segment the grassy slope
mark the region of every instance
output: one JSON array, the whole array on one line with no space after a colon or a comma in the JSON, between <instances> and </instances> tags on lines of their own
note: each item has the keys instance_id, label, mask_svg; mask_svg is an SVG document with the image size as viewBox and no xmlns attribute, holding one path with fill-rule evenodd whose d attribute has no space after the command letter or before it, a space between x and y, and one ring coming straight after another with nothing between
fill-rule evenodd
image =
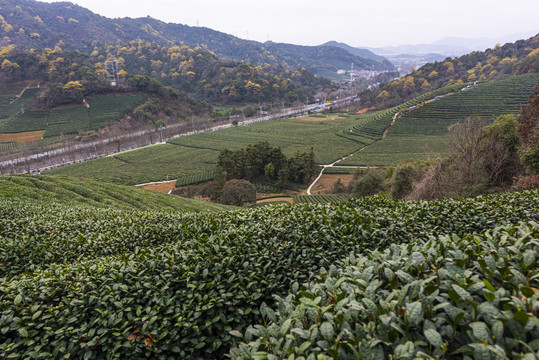
<instances>
[{"instance_id":1,"label":"grassy slope","mask_svg":"<svg viewBox=\"0 0 539 360\"><path fill-rule=\"evenodd\" d=\"M46 202L53 202L71 205L87 205L92 207L126 209L149 210L166 210L196 212L205 211L217 211L234 209L227 206L178 197L173 195L167 195L143 189L111 184L101 183L96 181L77 178L49 176L15 175L0 176L0 199L8 199L32 201L41 203Z\"/></svg>"},{"instance_id":2,"label":"grassy slope","mask_svg":"<svg viewBox=\"0 0 539 360\"><path fill-rule=\"evenodd\" d=\"M445 150L449 135L448 127L469 116L481 116L487 122L491 122L498 116L502 114L515 114L519 112L521 104L527 103L527 96L533 93L534 86L539 80L539 74L527 74L522 76L511 77L479 85L467 91L451 95L412 111L396 121L395 125L391 127L386 137L344 161L338 163L338 165L391 165L408 158L423 158L441 153Z\"/></svg>"}]
</instances>

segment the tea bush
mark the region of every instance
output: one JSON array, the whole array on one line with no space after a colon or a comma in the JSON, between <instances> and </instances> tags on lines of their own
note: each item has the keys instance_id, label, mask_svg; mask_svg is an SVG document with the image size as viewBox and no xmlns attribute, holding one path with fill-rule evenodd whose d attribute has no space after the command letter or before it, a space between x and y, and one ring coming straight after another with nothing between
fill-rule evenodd
<instances>
[{"instance_id":1,"label":"tea bush","mask_svg":"<svg viewBox=\"0 0 539 360\"><path fill-rule=\"evenodd\" d=\"M340 203L276 206L214 214L186 214L152 211L127 211L55 205L43 201L39 204L10 200L0 200L0 358L70 357L79 359L112 358L205 359L223 358L230 350L232 338L228 331L244 331L249 325L261 322L260 307L262 303L273 304L273 295L286 296L293 283L307 283L319 272L353 253L423 240L439 234L453 234L482 233L501 224L513 224L523 220L539 220L539 191L529 191L524 193L493 195L470 199L412 202L390 200L378 197L352 200Z\"/></svg>"},{"instance_id":2,"label":"tea bush","mask_svg":"<svg viewBox=\"0 0 539 360\"><path fill-rule=\"evenodd\" d=\"M263 304L260 309L264 325L250 326L244 334L234 331L230 332L245 341L231 351L231 358L236 359L442 359L535 359L539 356L539 276L537 254L539 250L539 224L532 222L527 225L498 227L481 235L445 236L412 245L392 245L384 251L366 252L357 257L352 255L341 263L342 269L332 265L328 271L323 270L316 280L300 288L296 284L294 293L279 299L275 310Z\"/></svg>"}]
</instances>

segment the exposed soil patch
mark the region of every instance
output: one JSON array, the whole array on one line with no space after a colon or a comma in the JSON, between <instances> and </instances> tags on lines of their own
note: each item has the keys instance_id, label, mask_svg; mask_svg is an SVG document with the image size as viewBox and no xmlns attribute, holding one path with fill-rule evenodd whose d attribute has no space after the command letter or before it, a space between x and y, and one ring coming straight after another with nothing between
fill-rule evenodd
<instances>
[{"instance_id":1,"label":"exposed soil patch","mask_svg":"<svg viewBox=\"0 0 539 360\"><path fill-rule=\"evenodd\" d=\"M257 200L257 204L263 203L274 202L283 201L288 202L292 204L294 204L293 198L287 197L277 197L275 198L264 199L262 200Z\"/></svg>"},{"instance_id":2,"label":"exposed soil patch","mask_svg":"<svg viewBox=\"0 0 539 360\"><path fill-rule=\"evenodd\" d=\"M15 133L0 133L0 142L22 142L38 140L42 138L44 131L45 130L40 130L36 131L25 132Z\"/></svg>"},{"instance_id":3,"label":"exposed soil patch","mask_svg":"<svg viewBox=\"0 0 539 360\"><path fill-rule=\"evenodd\" d=\"M328 194L332 193L334 184L339 177L346 188L350 182L353 178L353 174L323 174L320 178L314 185L311 190L311 194ZM305 193L306 195L306 190Z\"/></svg>"},{"instance_id":4,"label":"exposed soil patch","mask_svg":"<svg viewBox=\"0 0 539 360\"><path fill-rule=\"evenodd\" d=\"M319 122L335 120L340 119L344 119L338 115L330 115L326 117L307 116L303 116L295 118L300 121L308 121Z\"/></svg>"},{"instance_id":5,"label":"exposed soil patch","mask_svg":"<svg viewBox=\"0 0 539 360\"><path fill-rule=\"evenodd\" d=\"M163 193L168 193L174 189L175 187L176 180L166 182L153 184L143 185L142 187L146 189Z\"/></svg>"},{"instance_id":6,"label":"exposed soil patch","mask_svg":"<svg viewBox=\"0 0 539 360\"><path fill-rule=\"evenodd\" d=\"M357 114L363 114L376 109L376 107L372 106L374 107L366 108L362 109L357 112Z\"/></svg>"}]
</instances>

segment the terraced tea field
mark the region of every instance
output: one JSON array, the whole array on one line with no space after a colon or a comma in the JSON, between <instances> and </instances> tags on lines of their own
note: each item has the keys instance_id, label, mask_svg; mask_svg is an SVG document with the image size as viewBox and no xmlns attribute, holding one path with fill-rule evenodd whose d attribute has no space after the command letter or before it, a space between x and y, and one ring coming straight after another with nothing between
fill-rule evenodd
<instances>
[{"instance_id":1,"label":"terraced tea field","mask_svg":"<svg viewBox=\"0 0 539 360\"><path fill-rule=\"evenodd\" d=\"M36 93L41 89L27 89L21 98L9 105L0 109L0 118L5 117L0 122L0 133L15 133L45 130L44 137L48 138L60 135L75 134L80 130L97 130L101 127L115 121L119 120L130 110L147 99L146 95L125 95L94 97L87 99L91 107L79 106L50 110L28 111L21 112L21 107L34 102Z\"/></svg>"},{"instance_id":2,"label":"terraced tea field","mask_svg":"<svg viewBox=\"0 0 539 360\"><path fill-rule=\"evenodd\" d=\"M275 120L192 135L171 140L167 144L154 146L122 154L49 170L49 174L73 175L126 184L133 184L170 179L185 179L180 181L185 186L187 177L197 183L199 178L209 178L208 171L213 170L216 165L219 152L224 148L237 149L261 141L267 141L273 146L280 146L288 157L296 152L308 152L313 148L316 161L320 163L330 162L356 151L360 146L356 142L339 137L336 133L358 122L366 120L373 115L351 115L341 114L339 119L333 119L330 126L317 123L303 123L286 120Z\"/></svg>"},{"instance_id":3,"label":"terraced tea field","mask_svg":"<svg viewBox=\"0 0 539 360\"><path fill-rule=\"evenodd\" d=\"M527 74L519 76L507 78L478 85L466 91L461 91L425 105L409 112L397 120L390 128L384 139L369 146L348 159L338 163L338 165L391 165L411 157L421 159L441 153L445 150L449 135L449 126L470 116L481 116L487 123L491 122L498 116L504 114L518 114L521 104L527 103L527 97L533 93L533 88L539 80L539 74Z\"/></svg>"},{"instance_id":4,"label":"terraced tea field","mask_svg":"<svg viewBox=\"0 0 539 360\"><path fill-rule=\"evenodd\" d=\"M0 202L11 201L23 201L29 206L46 203L52 203L93 209L98 208L104 209L139 210L151 210L185 212L198 212L232 210L237 208L232 206L203 202L171 195L162 194L143 189L93 181L84 179L64 177L21 175L11 175L7 176L0 176ZM2 255L0 255L0 263L2 263Z\"/></svg>"},{"instance_id":5,"label":"terraced tea field","mask_svg":"<svg viewBox=\"0 0 539 360\"><path fill-rule=\"evenodd\" d=\"M267 141L273 146L280 146L288 157L296 152L309 152L312 147L317 164L328 164L352 153L356 154L336 165L390 165L398 163L402 159L411 157L422 158L445 151L449 125L458 121L466 114L491 114L491 119L495 114L515 112L533 90L533 84L539 80L539 75L531 74L480 85L470 90L447 96L433 102L427 103L430 99L459 89L464 85L456 85L437 90L419 97L397 107L372 114L353 114L340 113L326 121L304 121L300 118L275 120L202 133L173 139L166 144L123 154L50 170L46 173L86 177L125 184L132 184L183 178L182 184L187 185L186 177L191 176L193 181L201 177L209 178L207 172L216 167L218 152L225 148L233 150L261 141ZM396 112L405 113L390 129L386 137L380 142L385 129L392 123ZM446 118L437 118L442 108L448 115L457 108L461 110ZM504 103L498 99L510 93ZM408 109L419 105L423 105L413 110Z\"/></svg>"},{"instance_id":6,"label":"terraced tea field","mask_svg":"<svg viewBox=\"0 0 539 360\"><path fill-rule=\"evenodd\" d=\"M9 104L7 98L3 98L3 102L5 106L0 106L0 119L5 119L20 112L27 106L33 103L36 99L37 94L42 90L38 88L31 88L33 89L28 89L23 93L21 97ZM0 132L4 130L4 120L0 120Z\"/></svg>"},{"instance_id":7,"label":"terraced tea field","mask_svg":"<svg viewBox=\"0 0 539 360\"><path fill-rule=\"evenodd\" d=\"M336 202L344 202L348 200L349 196L345 194L318 194L314 195L297 195L293 196L294 204L324 204Z\"/></svg>"},{"instance_id":8,"label":"terraced tea field","mask_svg":"<svg viewBox=\"0 0 539 360\"><path fill-rule=\"evenodd\" d=\"M303 117L274 120L191 135L170 140L167 144L129 152L128 160L122 155L92 160L84 163L71 165L46 171L47 173L87 177L100 180L132 185L134 184L178 178L184 186L189 181L196 181L203 177L209 179L207 172L215 167L219 151L226 148L233 150L261 141L267 141L273 146L280 146L287 157L297 152L308 152L313 149L316 162L320 164L328 164L361 149L365 144L349 133L360 129L373 132L375 128L383 129L391 123L394 109L371 114L352 114L344 113L332 114L327 118L323 114L310 117L321 121L304 121ZM408 106L413 103L417 103L454 89L450 87L430 93L400 107Z\"/></svg>"},{"instance_id":9,"label":"terraced tea field","mask_svg":"<svg viewBox=\"0 0 539 360\"><path fill-rule=\"evenodd\" d=\"M160 144L116 155L99 158L71 165L48 170L44 174L78 176L112 183L132 185L156 181L171 180L193 175L197 177L199 173L205 173L214 169L217 163L218 151L206 149L189 148L168 144Z\"/></svg>"},{"instance_id":10,"label":"terraced tea field","mask_svg":"<svg viewBox=\"0 0 539 360\"><path fill-rule=\"evenodd\" d=\"M294 328L291 320L279 325L277 333L303 343L308 339L316 339L316 343L294 347L294 351L317 351L332 354L327 341L357 336L356 347L364 341L373 341L372 350L382 359L392 358L393 350L381 340L391 335L400 342L387 344L401 346L413 337L428 352L432 330L453 347L461 348L461 335L451 337L461 319L467 326L459 330L471 337L471 322L482 321L512 340L505 345L513 360L530 350L525 345L537 338L537 297L530 288L538 288L536 253L538 249L537 213L538 192L510 193L467 199L420 202L394 201L378 197L323 204L281 205L217 213L195 214L149 210L144 211L70 202L66 193L84 191L83 186L70 190L69 182L59 187L69 202L55 203L45 187L57 188L53 178L19 177L26 182L42 186L21 198L0 196L0 358L30 358L35 357L89 359L113 358L132 359L225 359L236 344L235 339L256 324L268 326L278 321L274 309L279 301L303 295L301 314L317 328L311 337L302 338L311 326ZM309 285L314 279L333 279L345 265L357 265L349 282L330 280L332 290L320 297ZM365 330L350 332L346 320L359 313L378 323L373 336ZM384 328L384 320L404 323L408 318L411 323L407 333ZM85 199L102 196L105 190L113 200L115 185L101 185L98 193L88 189ZM128 190L161 198L166 196L137 188ZM358 301L342 303L343 298L360 294ZM391 310L391 319L384 318L379 308ZM522 229L498 229L502 226L520 226ZM379 263L372 262L363 256L375 256ZM509 322L497 321L502 312ZM282 349L266 341L276 352ZM305 311L305 307L316 308L314 312ZM454 307L463 307L462 316ZM22 192L32 187L24 184ZM428 307L420 307L428 299ZM439 315L441 321L430 320Z\"/></svg>"}]
</instances>

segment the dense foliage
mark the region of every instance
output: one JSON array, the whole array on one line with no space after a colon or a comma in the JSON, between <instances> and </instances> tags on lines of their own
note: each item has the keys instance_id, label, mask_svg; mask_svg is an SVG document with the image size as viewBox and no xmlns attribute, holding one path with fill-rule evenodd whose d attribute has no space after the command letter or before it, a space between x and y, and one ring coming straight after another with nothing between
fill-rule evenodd
<instances>
[{"instance_id":1,"label":"dense foliage","mask_svg":"<svg viewBox=\"0 0 539 360\"><path fill-rule=\"evenodd\" d=\"M121 91L143 90L148 92L161 94L165 91L159 82L179 90L196 94L198 98L214 103L234 103L257 102L267 103L280 102L293 103L298 100L306 102L309 97L312 101L316 93L322 91L330 92L335 87L329 80L315 76L304 68L290 70L278 65L253 66L228 60L220 60L211 52L198 46L193 48L185 45L176 46L172 45L167 46L140 40L111 44L92 42L92 52L87 54L76 51L64 51L59 44L52 49L38 50L21 50L13 45L0 48L0 83L8 83L23 80L31 80L51 84L46 97L42 102L51 107L67 103L81 103L83 96ZM106 63L116 58L119 71L121 87L112 87L106 77ZM127 74L147 76L152 79L144 89L140 89Z\"/></svg>"},{"instance_id":2,"label":"dense foliage","mask_svg":"<svg viewBox=\"0 0 539 360\"><path fill-rule=\"evenodd\" d=\"M526 40L521 40L492 48L482 52L475 52L456 58L448 58L441 62L429 63L405 76L391 82L383 84L372 91L368 90L360 94L365 106L375 105L379 108L397 105L418 95L443 86L459 83L463 84L476 81L484 82L504 76L539 72L539 35Z\"/></svg>"},{"instance_id":3,"label":"dense foliage","mask_svg":"<svg viewBox=\"0 0 539 360\"><path fill-rule=\"evenodd\" d=\"M537 253L539 249L539 225L533 222L528 225L503 226L479 235L444 236L411 245L393 245L384 251L374 251L353 255L321 272L314 281L301 287L295 286L292 293L285 298L278 298L275 310L263 304L260 309L264 325L250 326L245 332L245 338L240 332L231 332L245 341L231 351L232 359L418 359L536 359L539 354L539 288Z\"/></svg>"},{"instance_id":4,"label":"dense foliage","mask_svg":"<svg viewBox=\"0 0 539 360\"><path fill-rule=\"evenodd\" d=\"M118 43L110 44L93 42L92 58L102 61L112 57L117 58L119 67L129 73L147 75L175 88L192 93L196 93L198 97L213 103L234 103L257 102L268 103L285 101L289 104L299 100L306 102L308 97L313 99L317 91L325 90L329 91L334 88L330 81L324 78L318 78L304 68L294 70L275 64L258 66L227 60L219 60L214 53L199 46L191 47L184 45L162 45L147 41L138 40L125 43Z\"/></svg>"},{"instance_id":5,"label":"dense foliage","mask_svg":"<svg viewBox=\"0 0 539 360\"><path fill-rule=\"evenodd\" d=\"M534 94L531 94L528 99L528 104L522 106L521 111L517 119L518 123L518 132L523 146L520 154L522 163L526 167L527 171L533 174L539 174L539 82L535 85Z\"/></svg>"},{"instance_id":6,"label":"dense foliage","mask_svg":"<svg viewBox=\"0 0 539 360\"><path fill-rule=\"evenodd\" d=\"M304 284L323 267L327 268L350 254L400 243L427 240L434 235L480 233L504 223L532 220L537 221L539 192L484 196L474 199L411 203L375 198L325 205L280 206L214 215L180 215L158 212L129 212L106 209L87 210L77 207L3 200L0 207L0 277L0 357L10 357L139 358L181 358L198 359L221 358L228 352L232 341L229 330L245 331L247 326L261 321L260 304L272 304L272 294L284 296L295 282Z\"/></svg>"},{"instance_id":7,"label":"dense foliage","mask_svg":"<svg viewBox=\"0 0 539 360\"><path fill-rule=\"evenodd\" d=\"M313 152L300 154L299 152L287 158L282 152L280 147L272 146L267 142L259 142L255 144L250 144L243 148L233 151L226 149L220 151L218 161L218 166L229 178L253 180L264 175L267 181L276 181L284 188L289 180L299 183L307 183L309 179L313 176L316 170L316 165Z\"/></svg>"}]
</instances>

